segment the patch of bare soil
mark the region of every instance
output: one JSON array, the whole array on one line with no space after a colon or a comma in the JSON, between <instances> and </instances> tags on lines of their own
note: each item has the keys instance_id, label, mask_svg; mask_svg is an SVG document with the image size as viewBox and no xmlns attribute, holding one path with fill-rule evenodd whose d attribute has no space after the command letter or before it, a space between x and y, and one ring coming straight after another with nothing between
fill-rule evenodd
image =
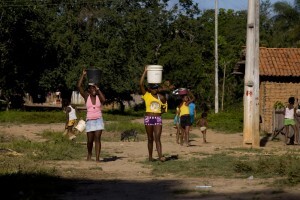
<instances>
[{"instance_id":1,"label":"patch of bare soil","mask_svg":"<svg viewBox=\"0 0 300 200\"><path fill-rule=\"evenodd\" d=\"M277 188L270 185L273 179L259 179L255 177L246 179L204 178L189 178L168 174L160 177L152 174L151 169L143 164L147 159L148 154L147 145L147 141L131 142L123 142L102 142L102 151L115 156L107 158L102 157L101 162L97 163L93 161L78 160L70 161L52 161L45 163L50 166L53 166L60 171L62 177L67 180L71 180L76 182L76 189L70 192L58 195L60 199L80 200L91 199L156 199L249 199L299 199L300 193L300 187L286 188ZM173 127L172 120L165 120L164 123L162 137L163 153L167 156L178 155L178 159L187 159L191 157L195 157L199 152L209 154L225 152L230 148L243 147L242 142L243 139L242 134L226 134L215 132L209 129L207 133L207 139L208 143L202 143L202 136L200 132L196 127L192 129L191 134L197 136L192 138L190 147L181 146L176 143L175 136L176 131ZM37 125L35 124L25 125L9 126L5 125L0 126L1 133L17 136L22 136L35 141L44 141L36 134L45 130L54 131L63 131L64 124L57 124ZM265 140L263 149L274 152L283 152L300 146L286 146L281 142L277 142ZM103 137L111 133L104 132ZM153 156L157 156L156 150ZM143 123L142 119L137 121Z\"/></svg>"}]
</instances>

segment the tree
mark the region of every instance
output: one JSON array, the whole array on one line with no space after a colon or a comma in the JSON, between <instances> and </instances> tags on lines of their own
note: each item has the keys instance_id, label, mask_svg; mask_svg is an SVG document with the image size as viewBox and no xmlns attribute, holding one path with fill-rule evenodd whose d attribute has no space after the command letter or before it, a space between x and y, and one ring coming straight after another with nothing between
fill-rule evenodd
<instances>
[{"instance_id":1,"label":"tree","mask_svg":"<svg viewBox=\"0 0 300 200\"><path fill-rule=\"evenodd\" d=\"M46 66L43 64L45 60L45 48L47 39L44 25L47 24L47 16L43 10L38 7L33 7L31 2L27 2L22 6L13 6L13 4L17 4L20 2L10 2L10 5L6 5L6 2L1 2L0 7L2 15L1 25L2 29L0 38L2 46L1 51L1 74L5 74L0 81L0 88L5 92L7 96L16 95L18 94L23 95L24 91L30 92L35 91L35 89L38 84L38 79ZM38 23L42 20L45 23Z\"/></svg>"},{"instance_id":2,"label":"tree","mask_svg":"<svg viewBox=\"0 0 300 200\"><path fill-rule=\"evenodd\" d=\"M110 103L117 100L122 106L123 102L131 99L131 93L139 93L138 82L145 65L150 64L159 64L164 66L163 78L168 79L178 87L188 87L192 89L198 101L211 103L214 98L214 89L212 81L214 74L214 36L214 10L200 11L194 1L181 1L169 10L167 10L168 0L113 0L105 1L83 0L71 1L55 0L35 1L14 1L8 5L0 1L0 9L2 16L0 23L0 73L6 74L0 78L0 88L12 94L18 89L22 92L29 92L34 95L58 89L62 92L63 98L69 98L72 91L76 89L76 84L83 68L95 67L101 70L101 87ZM220 10L220 28L219 33L220 57L228 63L226 70L226 83L227 94L224 101L228 104L235 101L238 94L239 85L230 74L234 62L238 59L241 48L245 45L246 11ZM219 70L219 75L223 78L223 71Z\"/></svg>"},{"instance_id":3,"label":"tree","mask_svg":"<svg viewBox=\"0 0 300 200\"><path fill-rule=\"evenodd\" d=\"M299 36L300 28L300 23L299 25L300 17L300 0L295 0L294 2L294 6L291 5L287 2L276 2L273 6L275 15L274 15L272 19L274 21L272 46L275 47L299 47L300 45L300 34Z\"/></svg>"}]
</instances>

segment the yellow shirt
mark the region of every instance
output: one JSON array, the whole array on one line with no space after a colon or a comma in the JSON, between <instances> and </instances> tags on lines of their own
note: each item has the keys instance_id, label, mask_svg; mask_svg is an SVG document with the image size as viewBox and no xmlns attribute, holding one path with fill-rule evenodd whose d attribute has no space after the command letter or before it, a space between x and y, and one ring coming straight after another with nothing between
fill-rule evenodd
<instances>
[{"instance_id":1,"label":"yellow shirt","mask_svg":"<svg viewBox=\"0 0 300 200\"><path fill-rule=\"evenodd\" d=\"M180 108L180 116L187 115L191 114L189 112L189 106L187 106L185 102L184 102Z\"/></svg>"},{"instance_id":2,"label":"yellow shirt","mask_svg":"<svg viewBox=\"0 0 300 200\"><path fill-rule=\"evenodd\" d=\"M158 96L158 99L157 99L150 94L152 93L147 92L141 97L144 99L146 108L146 112L157 113L161 113L161 107L162 103L159 98Z\"/></svg>"}]
</instances>

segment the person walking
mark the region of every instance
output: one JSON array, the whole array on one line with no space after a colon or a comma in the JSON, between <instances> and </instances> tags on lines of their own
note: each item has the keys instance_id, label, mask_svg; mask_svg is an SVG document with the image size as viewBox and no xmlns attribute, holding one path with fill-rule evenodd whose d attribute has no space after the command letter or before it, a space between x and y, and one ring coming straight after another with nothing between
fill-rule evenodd
<instances>
[{"instance_id":1,"label":"person walking","mask_svg":"<svg viewBox=\"0 0 300 200\"><path fill-rule=\"evenodd\" d=\"M196 106L193 100L189 105L189 109L191 124L189 132L190 131L192 130L192 127L194 123L196 116Z\"/></svg>"},{"instance_id":2,"label":"person walking","mask_svg":"<svg viewBox=\"0 0 300 200\"><path fill-rule=\"evenodd\" d=\"M174 126L175 124L174 128L176 129L176 142L177 144L181 144L182 146L182 135L180 129L180 110L178 106L176 108L176 113L174 119ZM180 138L180 143L179 141Z\"/></svg>"},{"instance_id":3,"label":"person walking","mask_svg":"<svg viewBox=\"0 0 300 200\"><path fill-rule=\"evenodd\" d=\"M294 105L295 103L295 99L294 97L290 97L288 100L289 104L288 105L285 109L284 111L284 115L285 135L285 143L288 144L294 144L298 144L299 140L298 138L299 136L298 127L296 126L295 119L296 113L296 109ZM294 136L289 136L289 129L290 125L292 127L294 132ZM288 138L290 137L290 139L289 143L288 142Z\"/></svg>"},{"instance_id":4,"label":"person walking","mask_svg":"<svg viewBox=\"0 0 300 200\"><path fill-rule=\"evenodd\" d=\"M76 111L75 108L72 107L70 100L66 100L67 107L66 108L66 119L65 128L67 132L66 133L70 140L74 140L76 137L74 133L74 127L77 121Z\"/></svg>"},{"instance_id":5,"label":"person walking","mask_svg":"<svg viewBox=\"0 0 300 200\"><path fill-rule=\"evenodd\" d=\"M147 134L148 144L147 143L148 149L148 157L149 161L153 161L153 142L155 141L157 153L158 153L158 158L161 162L165 161L165 157L163 157L162 150L161 138L162 130L162 116L161 118L162 113L166 112L167 107L167 103L166 98L164 95L158 93L159 85L157 84L149 84L149 88L147 90L144 85L144 80L146 75L147 69L147 67L145 67L144 71L140 79L139 85L140 85L141 92L143 96L142 97L144 100L146 108L146 111L144 117L144 121L145 129Z\"/></svg>"},{"instance_id":6,"label":"person walking","mask_svg":"<svg viewBox=\"0 0 300 200\"><path fill-rule=\"evenodd\" d=\"M101 91L99 87L94 83L89 83L87 92L84 90L82 84L83 84L83 80L86 76L87 72L84 69L83 71L77 85L79 91L81 95L84 99L86 104L87 113L86 118L86 122L87 144L87 148L88 152L87 156L87 160L90 161L92 157L93 144L95 141L95 147L96 161L100 163L101 142L101 138L102 132L104 129L104 124L102 114L102 107L104 103L106 100L104 95Z\"/></svg>"},{"instance_id":7,"label":"person walking","mask_svg":"<svg viewBox=\"0 0 300 200\"><path fill-rule=\"evenodd\" d=\"M200 130L203 136L203 143L207 143L206 136L206 131L208 127L207 117L207 113L205 112L204 111L201 115L201 117L196 123L196 125L200 127Z\"/></svg>"},{"instance_id":8,"label":"person walking","mask_svg":"<svg viewBox=\"0 0 300 200\"><path fill-rule=\"evenodd\" d=\"M181 132L185 141L185 145L188 146L190 146L189 141L189 132L191 124L189 109L189 104L195 100L194 96L190 90L187 90L187 94L182 95L182 101L180 105L179 104L180 114L180 120Z\"/></svg>"}]
</instances>

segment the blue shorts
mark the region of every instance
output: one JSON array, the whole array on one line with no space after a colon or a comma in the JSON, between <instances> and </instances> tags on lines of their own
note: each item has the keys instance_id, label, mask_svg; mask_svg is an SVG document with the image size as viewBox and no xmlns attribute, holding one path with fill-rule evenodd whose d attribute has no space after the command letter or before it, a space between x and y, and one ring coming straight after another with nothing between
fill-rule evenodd
<instances>
[{"instance_id":1,"label":"blue shorts","mask_svg":"<svg viewBox=\"0 0 300 200\"><path fill-rule=\"evenodd\" d=\"M145 116L144 119L144 125L162 125L162 117L160 116Z\"/></svg>"},{"instance_id":2,"label":"blue shorts","mask_svg":"<svg viewBox=\"0 0 300 200\"><path fill-rule=\"evenodd\" d=\"M103 118L98 118L100 119L91 120L87 120L86 123L86 132L98 131L99 130L104 130L104 125Z\"/></svg>"}]
</instances>

